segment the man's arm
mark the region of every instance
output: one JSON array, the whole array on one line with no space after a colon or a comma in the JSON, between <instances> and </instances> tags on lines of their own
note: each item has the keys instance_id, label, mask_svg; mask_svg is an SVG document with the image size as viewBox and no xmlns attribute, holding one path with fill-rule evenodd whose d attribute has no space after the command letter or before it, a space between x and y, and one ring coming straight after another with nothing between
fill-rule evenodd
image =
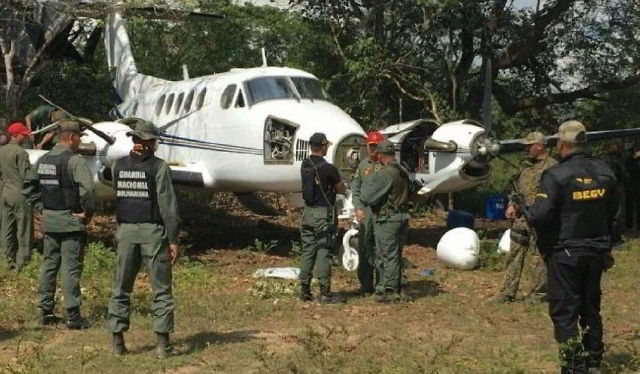
<instances>
[{"instance_id":1,"label":"man's arm","mask_svg":"<svg viewBox=\"0 0 640 374\"><path fill-rule=\"evenodd\" d=\"M180 220L177 199L173 187L170 175L170 170L166 163L162 162L156 174L156 180L157 200L160 212L160 214L167 232L168 239L170 244L177 244L178 242L179 224Z\"/></svg>"},{"instance_id":2,"label":"man's arm","mask_svg":"<svg viewBox=\"0 0 640 374\"><path fill-rule=\"evenodd\" d=\"M95 211L96 202L95 191L95 184L91 174L86 164L80 155L76 155L69 159L69 164L71 171L73 180L78 184L79 188L80 202L84 213L85 223L89 222Z\"/></svg>"},{"instance_id":3,"label":"man's arm","mask_svg":"<svg viewBox=\"0 0 640 374\"><path fill-rule=\"evenodd\" d=\"M545 171L542 175L540 182L539 191L536 195L536 199L534 205L525 210L526 220L534 227L543 225L552 222L559 212L561 200L562 187L556 180L551 173Z\"/></svg>"}]
</instances>

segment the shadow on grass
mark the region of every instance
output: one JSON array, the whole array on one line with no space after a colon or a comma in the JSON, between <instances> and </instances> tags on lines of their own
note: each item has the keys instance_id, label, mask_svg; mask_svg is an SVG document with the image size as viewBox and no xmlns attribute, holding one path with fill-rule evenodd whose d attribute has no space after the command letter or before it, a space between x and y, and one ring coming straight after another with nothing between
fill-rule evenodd
<instances>
[{"instance_id":1,"label":"shadow on grass","mask_svg":"<svg viewBox=\"0 0 640 374\"><path fill-rule=\"evenodd\" d=\"M427 279L422 279L415 281L409 281L407 289L408 293L412 298L417 299L427 297L431 297L439 295L446 292L440 287L439 283L433 280Z\"/></svg>"},{"instance_id":2,"label":"shadow on grass","mask_svg":"<svg viewBox=\"0 0 640 374\"><path fill-rule=\"evenodd\" d=\"M14 330L10 330L0 329L0 342L11 339L19 335L19 331Z\"/></svg>"},{"instance_id":3,"label":"shadow on grass","mask_svg":"<svg viewBox=\"0 0 640 374\"><path fill-rule=\"evenodd\" d=\"M186 344L188 349L180 354L188 354L202 350L212 345L238 343L240 343L255 339L259 339L255 336L261 331L257 330L239 330L241 331L223 332L205 331L199 332L184 338L177 340L175 344Z\"/></svg>"},{"instance_id":4,"label":"shadow on grass","mask_svg":"<svg viewBox=\"0 0 640 374\"><path fill-rule=\"evenodd\" d=\"M635 373L640 372L640 357L639 357L628 352L623 352L619 353L614 353L606 354L603 359L602 367L606 368L606 373L610 373L631 372Z\"/></svg>"}]
</instances>

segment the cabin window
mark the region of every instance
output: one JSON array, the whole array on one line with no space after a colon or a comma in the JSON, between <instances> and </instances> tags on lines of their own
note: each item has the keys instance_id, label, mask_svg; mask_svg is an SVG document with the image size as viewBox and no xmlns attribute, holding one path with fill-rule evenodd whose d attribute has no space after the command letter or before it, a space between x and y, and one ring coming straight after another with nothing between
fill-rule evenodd
<instances>
[{"instance_id":1,"label":"cabin window","mask_svg":"<svg viewBox=\"0 0 640 374\"><path fill-rule=\"evenodd\" d=\"M198 110L201 109L204 104L205 96L206 98L207 89L205 88L203 88L201 92L198 95L196 102L196 107Z\"/></svg>"},{"instance_id":2,"label":"cabin window","mask_svg":"<svg viewBox=\"0 0 640 374\"><path fill-rule=\"evenodd\" d=\"M245 106L245 100L241 89L240 91L239 89L238 93L235 106L237 108L244 108Z\"/></svg>"},{"instance_id":3,"label":"cabin window","mask_svg":"<svg viewBox=\"0 0 640 374\"><path fill-rule=\"evenodd\" d=\"M188 112L191 110L191 107L193 100L195 92L194 90L191 90L187 96L184 107L185 107L185 111Z\"/></svg>"},{"instance_id":4,"label":"cabin window","mask_svg":"<svg viewBox=\"0 0 640 374\"><path fill-rule=\"evenodd\" d=\"M173 93L168 96L166 106L166 114L170 114L169 113L171 110L175 97L175 96Z\"/></svg>"},{"instance_id":5,"label":"cabin window","mask_svg":"<svg viewBox=\"0 0 640 374\"><path fill-rule=\"evenodd\" d=\"M295 97L286 77L262 77L250 80L246 82L246 88L249 101L253 104L267 100L293 98Z\"/></svg>"},{"instance_id":6,"label":"cabin window","mask_svg":"<svg viewBox=\"0 0 640 374\"><path fill-rule=\"evenodd\" d=\"M175 114L178 114L180 111L184 98L184 93L180 93L177 98L175 108Z\"/></svg>"},{"instance_id":7,"label":"cabin window","mask_svg":"<svg viewBox=\"0 0 640 374\"><path fill-rule=\"evenodd\" d=\"M311 99L328 100L329 98L320 81L314 78L302 77L290 77L302 99Z\"/></svg>"},{"instance_id":8,"label":"cabin window","mask_svg":"<svg viewBox=\"0 0 640 374\"><path fill-rule=\"evenodd\" d=\"M228 109L231 105L237 87L235 84L231 84L225 88L221 96L220 103L221 108L224 109Z\"/></svg>"},{"instance_id":9,"label":"cabin window","mask_svg":"<svg viewBox=\"0 0 640 374\"><path fill-rule=\"evenodd\" d=\"M157 102L156 105L156 116L160 116L166 97L164 94L159 97Z\"/></svg>"}]
</instances>

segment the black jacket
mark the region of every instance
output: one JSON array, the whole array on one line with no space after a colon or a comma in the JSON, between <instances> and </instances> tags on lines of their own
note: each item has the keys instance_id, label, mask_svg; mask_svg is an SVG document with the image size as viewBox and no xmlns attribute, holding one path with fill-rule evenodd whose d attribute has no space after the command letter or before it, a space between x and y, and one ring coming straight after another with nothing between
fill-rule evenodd
<instances>
[{"instance_id":1,"label":"black jacket","mask_svg":"<svg viewBox=\"0 0 640 374\"><path fill-rule=\"evenodd\" d=\"M604 161L593 157L585 152L575 152L562 159L560 163L546 170L541 177L539 189L534 205L525 210L528 223L536 229L539 250L544 253L568 249L580 249L598 252L610 251L612 241L616 241L619 235L615 221L615 215L618 208L618 199L615 192L617 183L615 174Z\"/></svg>"}]
</instances>

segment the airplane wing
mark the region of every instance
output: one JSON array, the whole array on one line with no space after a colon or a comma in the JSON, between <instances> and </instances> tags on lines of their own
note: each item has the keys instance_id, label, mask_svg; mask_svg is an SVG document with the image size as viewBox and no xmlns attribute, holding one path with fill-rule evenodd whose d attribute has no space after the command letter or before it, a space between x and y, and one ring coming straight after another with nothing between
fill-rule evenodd
<instances>
[{"instance_id":1,"label":"airplane wing","mask_svg":"<svg viewBox=\"0 0 640 374\"><path fill-rule=\"evenodd\" d=\"M610 139L640 136L640 128L633 128L629 129L621 129L613 130L595 131L587 132L587 142L601 141ZM525 148L524 139L509 139L499 141L500 147L500 154L522 152ZM547 146L554 146L557 142L557 135L554 135L545 137L545 142Z\"/></svg>"}]
</instances>

